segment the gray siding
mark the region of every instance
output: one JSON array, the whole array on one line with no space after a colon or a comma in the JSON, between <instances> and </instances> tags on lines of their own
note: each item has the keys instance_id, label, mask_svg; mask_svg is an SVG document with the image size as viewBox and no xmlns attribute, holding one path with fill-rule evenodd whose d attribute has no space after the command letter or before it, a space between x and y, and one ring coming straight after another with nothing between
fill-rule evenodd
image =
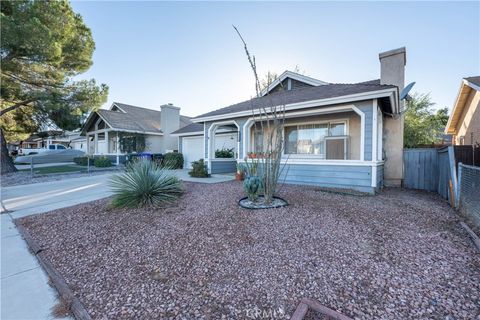
<instances>
[{"instance_id":1,"label":"gray siding","mask_svg":"<svg viewBox=\"0 0 480 320\"><path fill-rule=\"evenodd\" d=\"M365 121L364 142L364 160L368 161L372 161L372 141L373 109L373 101L369 99L369 101L361 103L356 104L356 107L360 109L365 115Z\"/></svg>"},{"instance_id":2,"label":"gray siding","mask_svg":"<svg viewBox=\"0 0 480 320\"><path fill-rule=\"evenodd\" d=\"M290 90L300 89L302 88L313 87L312 85L293 79L287 77L287 78L283 80L281 84L279 84L270 90L270 93L276 93L274 92L284 91L288 90L288 79L292 80L291 81L291 88Z\"/></svg>"},{"instance_id":3,"label":"gray siding","mask_svg":"<svg viewBox=\"0 0 480 320\"><path fill-rule=\"evenodd\" d=\"M235 159L231 159L233 160L210 160L211 164L211 174L220 173L234 173L236 170L236 165L237 163Z\"/></svg>"},{"instance_id":4,"label":"gray siding","mask_svg":"<svg viewBox=\"0 0 480 320\"><path fill-rule=\"evenodd\" d=\"M383 188L383 184L384 170L384 166L382 165L376 167L377 172L376 181L376 185L378 189Z\"/></svg>"},{"instance_id":5,"label":"gray siding","mask_svg":"<svg viewBox=\"0 0 480 320\"><path fill-rule=\"evenodd\" d=\"M289 183L315 185L334 188L351 189L370 193L374 193L374 188L371 187L371 172L372 168L369 166L355 166L333 165L313 165L287 164L282 171L281 181Z\"/></svg>"}]
</instances>

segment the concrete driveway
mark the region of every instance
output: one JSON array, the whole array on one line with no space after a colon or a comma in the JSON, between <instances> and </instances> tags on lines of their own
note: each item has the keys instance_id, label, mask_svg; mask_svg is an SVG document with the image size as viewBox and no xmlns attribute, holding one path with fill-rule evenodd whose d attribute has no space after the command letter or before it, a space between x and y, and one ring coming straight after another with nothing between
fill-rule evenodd
<instances>
[{"instance_id":1,"label":"concrete driveway","mask_svg":"<svg viewBox=\"0 0 480 320\"><path fill-rule=\"evenodd\" d=\"M3 204L7 210L12 211L9 215L14 219L28 215L50 211L56 209L90 201L106 197L110 195L108 188L108 178L114 173L110 173L103 175L97 175L54 181L8 187L2 188L1 199Z\"/></svg>"},{"instance_id":2,"label":"concrete driveway","mask_svg":"<svg viewBox=\"0 0 480 320\"><path fill-rule=\"evenodd\" d=\"M2 204L9 211L0 215L1 223L1 290L0 319L53 319L51 310L57 302L56 291L48 285L48 278L38 263L37 259L29 251L25 242L19 234L13 222L14 219L34 214L42 213L57 209L104 198L110 195L108 184L109 177L115 173L66 179L62 180L1 188L1 196ZM190 178L186 170L175 170L175 174L182 180L207 183L216 183L234 179L233 175L213 175L209 178Z\"/></svg>"}]
</instances>

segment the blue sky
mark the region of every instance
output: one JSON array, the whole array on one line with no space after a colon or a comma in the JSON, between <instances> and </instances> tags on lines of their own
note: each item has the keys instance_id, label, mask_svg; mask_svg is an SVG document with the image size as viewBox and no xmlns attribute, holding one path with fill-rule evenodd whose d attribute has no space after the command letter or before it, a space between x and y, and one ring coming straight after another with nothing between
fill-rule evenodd
<instances>
[{"instance_id":1,"label":"blue sky","mask_svg":"<svg viewBox=\"0 0 480 320\"><path fill-rule=\"evenodd\" d=\"M81 14L92 31L96 46L92 68L81 78L93 78L110 86L110 92L107 107L114 101L153 108L170 102L182 108L182 114L192 116L248 99L254 95L253 78L240 41L232 28L233 23L239 28L256 58L260 75L271 71L279 73L297 66L309 76L329 82L356 82L379 78L380 68L377 53L403 46L407 48L406 82L417 81L414 91L431 94L438 107L452 107L460 85L461 77L480 75L480 2L197 2L139 2L73 1L72 5L75 11Z\"/></svg>"}]
</instances>

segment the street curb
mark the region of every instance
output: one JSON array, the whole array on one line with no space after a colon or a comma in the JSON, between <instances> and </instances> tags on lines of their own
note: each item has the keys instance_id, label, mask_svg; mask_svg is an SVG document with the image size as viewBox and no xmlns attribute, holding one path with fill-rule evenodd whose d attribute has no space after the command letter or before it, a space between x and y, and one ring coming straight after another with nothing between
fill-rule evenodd
<instances>
[{"instance_id":1,"label":"street curb","mask_svg":"<svg viewBox=\"0 0 480 320\"><path fill-rule=\"evenodd\" d=\"M70 304L69 308L71 312L77 320L92 320L86 309L80 301L74 294L68 286L65 280L55 269L46 256L43 250L31 236L25 228L14 220L14 223L20 234L27 243L31 251L37 258L40 264L49 277L53 285L57 290L61 298L65 301Z\"/></svg>"}]
</instances>

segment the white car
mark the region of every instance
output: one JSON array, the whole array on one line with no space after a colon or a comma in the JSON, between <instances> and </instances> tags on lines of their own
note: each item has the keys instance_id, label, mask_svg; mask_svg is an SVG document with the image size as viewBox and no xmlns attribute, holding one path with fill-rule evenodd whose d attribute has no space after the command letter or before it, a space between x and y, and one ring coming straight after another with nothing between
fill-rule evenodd
<instances>
[{"instance_id":1,"label":"white car","mask_svg":"<svg viewBox=\"0 0 480 320\"><path fill-rule=\"evenodd\" d=\"M65 146L62 150L61 148L55 149L45 149L40 153L31 155L19 156L15 159L15 163L31 163L35 164L52 163L69 162L73 162L73 159L77 157L81 157L85 155L83 151L72 149L66 149Z\"/></svg>"},{"instance_id":2,"label":"white car","mask_svg":"<svg viewBox=\"0 0 480 320\"><path fill-rule=\"evenodd\" d=\"M39 154L45 152L49 150L65 150L67 149L64 145L60 144L52 144L47 147L49 148L21 148L18 150L18 154L19 156L30 155Z\"/></svg>"}]
</instances>

